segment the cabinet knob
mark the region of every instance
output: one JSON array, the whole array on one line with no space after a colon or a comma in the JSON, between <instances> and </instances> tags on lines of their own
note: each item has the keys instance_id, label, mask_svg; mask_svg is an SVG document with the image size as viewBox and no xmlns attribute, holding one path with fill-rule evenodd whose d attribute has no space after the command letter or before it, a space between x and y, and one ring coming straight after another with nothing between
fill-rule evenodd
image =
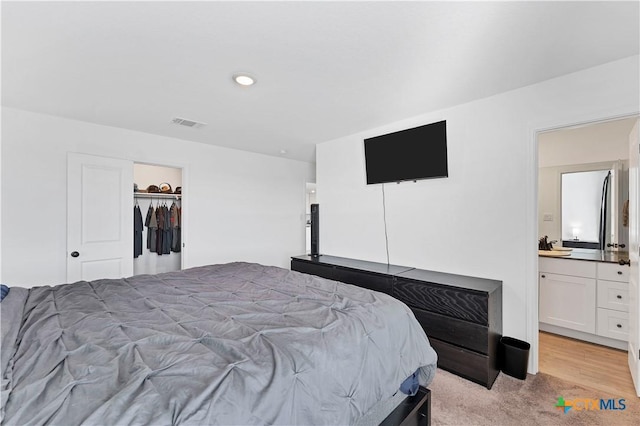
<instances>
[{"instance_id":1,"label":"cabinet knob","mask_svg":"<svg viewBox=\"0 0 640 426\"><path fill-rule=\"evenodd\" d=\"M620 264L618 265L625 265L625 264L629 266L630 266L630 259L624 260L620 259L618 263ZM621 273L620 271L619 274Z\"/></svg>"},{"instance_id":2,"label":"cabinet knob","mask_svg":"<svg viewBox=\"0 0 640 426\"><path fill-rule=\"evenodd\" d=\"M620 295L615 296L618 298L616 299L622 299L622 296Z\"/></svg>"},{"instance_id":3,"label":"cabinet knob","mask_svg":"<svg viewBox=\"0 0 640 426\"><path fill-rule=\"evenodd\" d=\"M623 248L627 247L626 246L623 242L622 244L619 244L618 247Z\"/></svg>"},{"instance_id":4,"label":"cabinet knob","mask_svg":"<svg viewBox=\"0 0 640 426\"><path fill-rule=\"evenodd\" d=\"M72 258L73 256L74 258L79 257L79 252L75 251L74 251L70 254Z\"/></svg>"},{"instance_id":5,"label":"cabinet knob","mask_svg":"<svg viewBox=\"0 0 640 426\"><path fill-rule=\"evenodd\" d=\"M546 275L542 274L544 275L541 275L541 278L546 278Z\"/></svg>"},{"instance_id":6,"label":"cabinet knob","mask_svg":"<svg viewBox=\"0 0 640 426\"><path fill-rule=\"evenodd\" d=\"M622 275L622 271L617 271L618 276L619 275Z\"/></svg>"},{"instance_id":7,"label":"cabinet knob","mask_svg":"<svg viewBox=\"0 0 640 426\"><path fill-rule=\"evenodd\" d=\"M615 325L618 327L616 328L622 328L622 325L620 324Z\"/></svg>"}]
</instances>

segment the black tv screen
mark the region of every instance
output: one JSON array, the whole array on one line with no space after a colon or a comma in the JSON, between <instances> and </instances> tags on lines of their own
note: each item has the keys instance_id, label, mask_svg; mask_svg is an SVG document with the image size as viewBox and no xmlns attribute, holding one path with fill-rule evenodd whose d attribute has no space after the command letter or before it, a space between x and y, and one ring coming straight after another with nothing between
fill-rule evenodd
<instances>
[{"instance_id":1,"label":"black tv screen","mask_svg":"<svg viewBox=\"0 0 640 426\"><path fill-rule=\"evenodd\" d=\"M425 125L392 133L370 138L364 140L365 160L367 184L371 184L448 177L446 121L439 122Z\"/></svg>"}]
</instances>

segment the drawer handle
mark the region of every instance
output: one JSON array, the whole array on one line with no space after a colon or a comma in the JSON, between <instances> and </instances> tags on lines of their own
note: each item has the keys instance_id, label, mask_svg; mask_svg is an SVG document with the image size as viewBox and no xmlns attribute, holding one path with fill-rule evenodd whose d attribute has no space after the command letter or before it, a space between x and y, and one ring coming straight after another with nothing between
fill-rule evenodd
<instances>
[{"instance_id":1,"label":"drawer handle","mask_svg":"<svg viewBox=\"0 0 640 426\"><path fill-rule=\"evenodd\" d=\"M615 296L618 298L616 299L622 299L622 296L620 295Z\"/></svg>"},{"instance_id":2,"label":"drawer handle","mask_svg":"<svg viewBox=\"0 0 640 426\"><path fill-rule=\"evenodd\" d=\"M621 324L617 324L617 328L622 328L622 325Z\"/></svg>"},{"instance_id":3,"label":"drawer handle","mask_svg":"<svg viewBox=\"0 0 640 426\"><path fill-rule=\"evenodd\" d=\"M631 266L630 265L630 259L625 260L621 259L622 260L619 260L618 264L622 266L625 265Z\"/></svg>"},{"instance_id":4,"label":"drawer handle","mask_svg":"<svg viewBox=\"0 0 640 426\"><path fill-rule=\"evenodd\" d=\"M619 275L622 275L623 274L622 271L617 271L618 276Z\"/></svg>"}]
</instances>

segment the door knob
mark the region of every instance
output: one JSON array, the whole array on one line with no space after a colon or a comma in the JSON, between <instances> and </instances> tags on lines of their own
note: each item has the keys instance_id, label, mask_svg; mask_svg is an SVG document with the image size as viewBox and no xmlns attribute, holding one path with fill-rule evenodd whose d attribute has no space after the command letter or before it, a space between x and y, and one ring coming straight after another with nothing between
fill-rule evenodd
<instances>
[{"instance_id":1,"label":"door knob","mask_svg":"<svg viewBox=\"0 0 640 426\"><path fill-rule=\"evenodd\" d=\"M79 257L79 252L75 251L74 251L70 253L71 257L75 257L73 258Z\"/></svg>"}]
</instances>

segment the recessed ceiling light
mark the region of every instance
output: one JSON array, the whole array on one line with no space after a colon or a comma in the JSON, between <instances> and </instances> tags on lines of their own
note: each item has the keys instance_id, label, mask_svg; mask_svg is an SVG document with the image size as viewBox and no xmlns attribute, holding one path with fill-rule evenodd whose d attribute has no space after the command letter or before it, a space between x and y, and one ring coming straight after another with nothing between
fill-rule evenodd
<instances>
[{"instance_id":1,"label":"recessed ceiling light","mask_svg":"<svg viewBox=\"0 0 640 426\"><path fill-rule=\"evenodd\" d=\"M238 84L242 86L249 86L254 85L256 81L255 78L245 73L240 73L233 76L233 80Z\"/></svg>"}]
</instances>

